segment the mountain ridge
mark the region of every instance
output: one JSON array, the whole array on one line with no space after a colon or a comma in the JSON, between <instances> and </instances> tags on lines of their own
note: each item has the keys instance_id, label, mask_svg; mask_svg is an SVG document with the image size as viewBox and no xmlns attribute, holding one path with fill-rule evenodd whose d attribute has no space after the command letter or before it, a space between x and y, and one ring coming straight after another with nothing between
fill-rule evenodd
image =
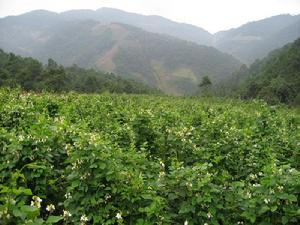
<instances>
[{"instance_id":1,"label":"mountain ridge","mask_svg":"<svg viewBox=\"0 0 300 225\"><path fill-rule=\"evenodd\" d=\"M288 14L275 16L258 21L250 22L239 27L213 35L201 28L195 26L177 22L155 15L146 16L135 13L128 13L121 10L109 8L101 8L97 10L73 10L57 13L45 10L38 10L17 16L7 17L0 19L0 46L5 50L26 56L36 57L44 62L49 58L53 58L66 66L70 66L75 63L82 67L91 68L96 68L125 75L131 78L159 88L170 94L190 94L196 92L197 84L203 76L209 75L214 82L224 79L241 65L234 57L248 64L255 59L264 57L269 51L282 46L300 36L300 15L294 16ZM202 39L195 40L199 35ZM212 47L217 47L222 53ZM178 36L179 33L185 36Z\"/></svg>"},{"instance_id":2,"label":"mountain ridge","mask_svg":"<svg viewBox=\"0 0 300 225\"><path fill-rule=\"evenodd\" d=\"M182 95L195 93L197 86L202 76L209 74L215 82L228 76L241 65L236 59L211 47L203 46L163 34L150 33L139 28L125 24L117 23L102 23L95 20L65 20L57 18L56 14L46 13L46 15L53 16L54 20L43 21L40 14L44 12L38 11L33 21L29 14L22 17L14 18L11 24L2 22L0 29L0 47L7 51L11 51L26 56L30 56L46 62L48 58L52 58L65 66L70 66L75 63L81 67L98 69L116 73L160 89L169 94ZM17 37L11 38L12 35Z\"/></svg>"},{"instance_id":3,"label":"mountain ridge","mask_svg":"<svg viewBox=\"0 0 300 225\"><path fill-rule=\"evenodd\" d=\"M279 15L263 19L258 21L250 22L239 27L231 29L227 31L219 32L215 34L214 46L218 49L234 56L246 64L250 64L256 60L256 59L265 57L271 51L281 47L288 43L292 42L297 39L300 35L300 15L293 16L289 14L285 14L283 15Z\"/></svg>"}]
</instances>

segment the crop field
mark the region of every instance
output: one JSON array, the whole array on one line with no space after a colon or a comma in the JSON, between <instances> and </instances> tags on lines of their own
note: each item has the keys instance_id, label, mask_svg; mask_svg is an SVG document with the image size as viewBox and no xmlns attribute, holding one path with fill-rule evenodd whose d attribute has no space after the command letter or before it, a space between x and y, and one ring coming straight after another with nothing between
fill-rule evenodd
<instances>
[{"instance_id":1,"label":"crop field","mask_svg":"<svg viewBox=\"0 0 300 225\"><path fill-rule=\"evenodd\" d=\"M103 94L99 95L34 93L24 93L18 90L1 89L0 94L0 224L8 225L21 224L130 224L145 225L160 224L209 225L255 224L266 225L289 224L300 224L300 114L298 109L281 106L269 106L261 101L252 101L246 102L233 100L126 95Z\"/></svg>"}]
</instances>

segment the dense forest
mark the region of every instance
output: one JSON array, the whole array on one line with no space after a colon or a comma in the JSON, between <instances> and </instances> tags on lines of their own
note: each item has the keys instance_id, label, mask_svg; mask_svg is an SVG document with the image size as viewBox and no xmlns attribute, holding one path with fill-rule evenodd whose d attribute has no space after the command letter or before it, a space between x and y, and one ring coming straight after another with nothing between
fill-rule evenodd
<instances>
[{"instance_id":1,"label":"dense forest","mask_svg":"<svg viewBox=\"0 0 300 225\"><path fill-rule=\"evenodd\" d=\"M66 68L56 63L53 59L49 59L47 65L44 65L38 61L32 58L18 56L12 53L7 53L0 49L0 86L9 87L20 87L26 91L32 90L35 91L41 91L43 90L59 92L66 91L73 91L85 93L99 93L103 92L120 93L138 93L142 94L159 93L158 91L138 82L124 79L111 73L106 73L94 70L95 69L84 69L75 65Z\"/></svg>"},{"instance_id":2,"label":"dense forest","mask_svg":"<svg viewBox=\"0 0 300 225\"><path fill-rule=\"evenodd\" d=\"M299 105L300 103L300 38L294 42L272 52L268 56L261 60L257 60L248 67L244 65L228 79L223 82L222 84L212 87L212 93L221 96L239 97L245 99L258 98L263 99L267 102L273 104L282 103Z\"/></svg>"}]
</instances>

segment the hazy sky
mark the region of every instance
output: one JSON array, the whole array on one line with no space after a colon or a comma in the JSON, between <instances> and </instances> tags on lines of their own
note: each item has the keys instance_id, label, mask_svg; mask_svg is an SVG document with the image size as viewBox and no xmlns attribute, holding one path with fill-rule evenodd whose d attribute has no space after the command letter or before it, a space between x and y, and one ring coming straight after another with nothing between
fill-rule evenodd
<instances>
[{"instance_id":1,"label":"hazy sky","mask_svg":"<svg viewBox=\"0 0 300 225\"><path fill-rule=\"evenodd\" d=\"M134 12L149 15L159 15L180 22L190 23L201 27L211 32L214 32L239 26L247 22L256 20L275 15L288 13L293 14L300 14L300 0L0 0L0 17L4 17L8 15L16 15L36 9L46 9L51 11L60 12L72 9L97 9L103 7L110 7L122 9L130 12Z\"/></svg>"}]
</instances>

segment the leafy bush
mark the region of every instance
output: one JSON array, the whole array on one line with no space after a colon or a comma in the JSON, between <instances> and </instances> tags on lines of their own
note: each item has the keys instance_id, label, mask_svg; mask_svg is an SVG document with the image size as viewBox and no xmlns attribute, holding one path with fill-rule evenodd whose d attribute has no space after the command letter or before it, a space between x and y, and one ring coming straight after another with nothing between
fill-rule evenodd
<instances>
[{"instance_id":1,"label":"leafy bush","mask_svg":"<svg viewBox=\"0 0 300 225\"><path fill-rule=\"evenodd\" d=\"M271 107L261 101L243 102L233 102L215 99L203 99L106 94L100 95L81 95L73 93L61 95L24 93L18 90L1 89L0 97L0 224L179 224L299 224L300 220L299 200L300 201L299 110L280 107Z\"/></svg>"}]
</instances>

